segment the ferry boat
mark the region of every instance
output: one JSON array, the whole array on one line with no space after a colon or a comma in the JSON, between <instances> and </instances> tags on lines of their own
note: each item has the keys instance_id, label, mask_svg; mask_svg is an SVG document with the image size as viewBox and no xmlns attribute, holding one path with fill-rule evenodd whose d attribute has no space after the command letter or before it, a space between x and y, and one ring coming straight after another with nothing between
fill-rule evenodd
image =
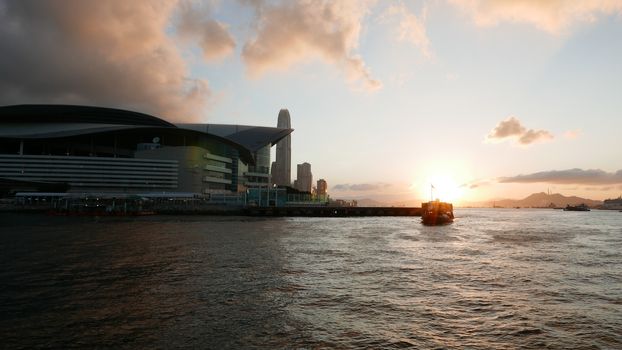
<instances>
[{"instance_id":1,"label":"ferry boat","mask_svg":"<svg viewBox=\"0 0 622 350\"><path fill-rule=\"evenodd\" d=\"M422 203L422 223L425 225L439 225L448 224L452 223L454 219L453 210L453 206L451 203L441 202L438 200Z\"/></svg>"},{"instance_id":2,"label":"ferry boat","mask_svg":"<svg viewBox=\"0 0 622 350\"><path fill-rule=\"evenodd\" d=\"M586 205L583 202L582 204L575 206L567 205L566 208L562 209L565 211L590 211L590 208Z\"/></svg>"}]
</instances>

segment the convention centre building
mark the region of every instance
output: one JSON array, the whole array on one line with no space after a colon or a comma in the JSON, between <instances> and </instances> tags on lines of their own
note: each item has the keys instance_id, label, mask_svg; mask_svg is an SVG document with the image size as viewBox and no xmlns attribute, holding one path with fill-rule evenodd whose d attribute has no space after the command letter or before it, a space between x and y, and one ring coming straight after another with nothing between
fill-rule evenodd
<instances>
[{"instance_id":1,"label":"convention centre building","mask_svg":"<svg viewBox=\"0 0 622 350\"><path fill-rule=\"evenodd\" d=\"M151 115L117 109L86 106L54 105L15 105L0 107L0 179L3 183L30 184L62 184L71 192L124 193L189 193L202 194L243 192L250 188L270 186L270 148L293 131L289 128L212 124L174 124Z\"/></svg>"}]
</instances>

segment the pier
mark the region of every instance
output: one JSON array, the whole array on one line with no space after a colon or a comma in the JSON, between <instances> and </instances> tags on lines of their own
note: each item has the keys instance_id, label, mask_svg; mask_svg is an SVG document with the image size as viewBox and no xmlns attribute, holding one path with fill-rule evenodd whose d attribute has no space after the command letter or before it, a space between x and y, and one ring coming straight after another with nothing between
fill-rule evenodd
<instances>
[{"instance_id":1,"label":"pier","mask_svg":"<svg viewBox=\"0 0 622 350\"><path fill-rule=\"evenodd\" d=\"M360 217L383 216L421 216L421 208L415 207L337 207L320 206L316 207L255 207L257 208L248 207L243 209L243 215L251 216L278 217Z\"/></svg>"},{"instance_id":2,"label":"pier","mask_svg":"<svg viewBox=\"0 0 622 350\"><path fill-rule=\"evenodd\" d=\"M96 196L85 194L46 193L19 193L15 199L0 204L0 211L27 212L45 212L55 215L99 216L170 215L211 215L269 217L339 217L422 216L422 209L418 207L370 207L311 205L262 206L252 205L244 205L244 201L230 201L219 199L215 201L189 197L169 198L148 198L136 195L115 194L114 196Z\"/></svg>"}]
</instances>

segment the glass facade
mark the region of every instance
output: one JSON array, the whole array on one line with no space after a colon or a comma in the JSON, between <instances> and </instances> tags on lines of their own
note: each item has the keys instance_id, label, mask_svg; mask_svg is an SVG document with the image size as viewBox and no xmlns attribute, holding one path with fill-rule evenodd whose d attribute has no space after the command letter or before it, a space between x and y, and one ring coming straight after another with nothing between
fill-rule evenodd
<instances>
[{"instance_id":1,"label":"glass facade","mask_svg":"<svg viewBox=\"0 0 622 350\"><path fill-rule=\"evenodd\" d=\"M255 152L255 165L249 165L249 173L256 173L269 174L271 165L270 155L270 151L271 145L267 145Z\"/></svg>"}]
</instances>

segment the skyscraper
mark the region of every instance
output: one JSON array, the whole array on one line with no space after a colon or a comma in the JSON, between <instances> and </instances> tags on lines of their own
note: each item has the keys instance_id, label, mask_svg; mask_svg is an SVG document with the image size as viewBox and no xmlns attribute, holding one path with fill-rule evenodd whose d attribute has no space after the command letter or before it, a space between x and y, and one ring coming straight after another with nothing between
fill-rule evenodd
<instances>
[{"instance_id":1,"label":"skyscraper","mask_svg":"<svg viewBox=\"0 0 622 350\"><path fill-rule=\"evenodd\" d=\"M273 164L272 183L283 186L291 186L291 136L288 135L276 144L276 160ZM277 128L291 128L291 123L289 111L286 109L281 109L278 115Z\"/></svg>"},{"instance_id":2,"label":"skyscraper","mask_svg":"<svg viewBox=\"0 0 622 350\"><path fill-rule=\"evenodd\" d=\"M311 164L305 162L305 163L297 165L297 190L311 193L312 187L313 178L311 170Z\"/></svg>"},{"instance_id":3,"label":"skyscraper","mask_svg":"<svg viewBox=\"0 0 622 350\"><path fill-rule=\"evenodd\" d=\"M319 179L317 182L317 195L320 196L326 196L327 192L327 182L323 179Z\"/></svg>"}]
</instances>

